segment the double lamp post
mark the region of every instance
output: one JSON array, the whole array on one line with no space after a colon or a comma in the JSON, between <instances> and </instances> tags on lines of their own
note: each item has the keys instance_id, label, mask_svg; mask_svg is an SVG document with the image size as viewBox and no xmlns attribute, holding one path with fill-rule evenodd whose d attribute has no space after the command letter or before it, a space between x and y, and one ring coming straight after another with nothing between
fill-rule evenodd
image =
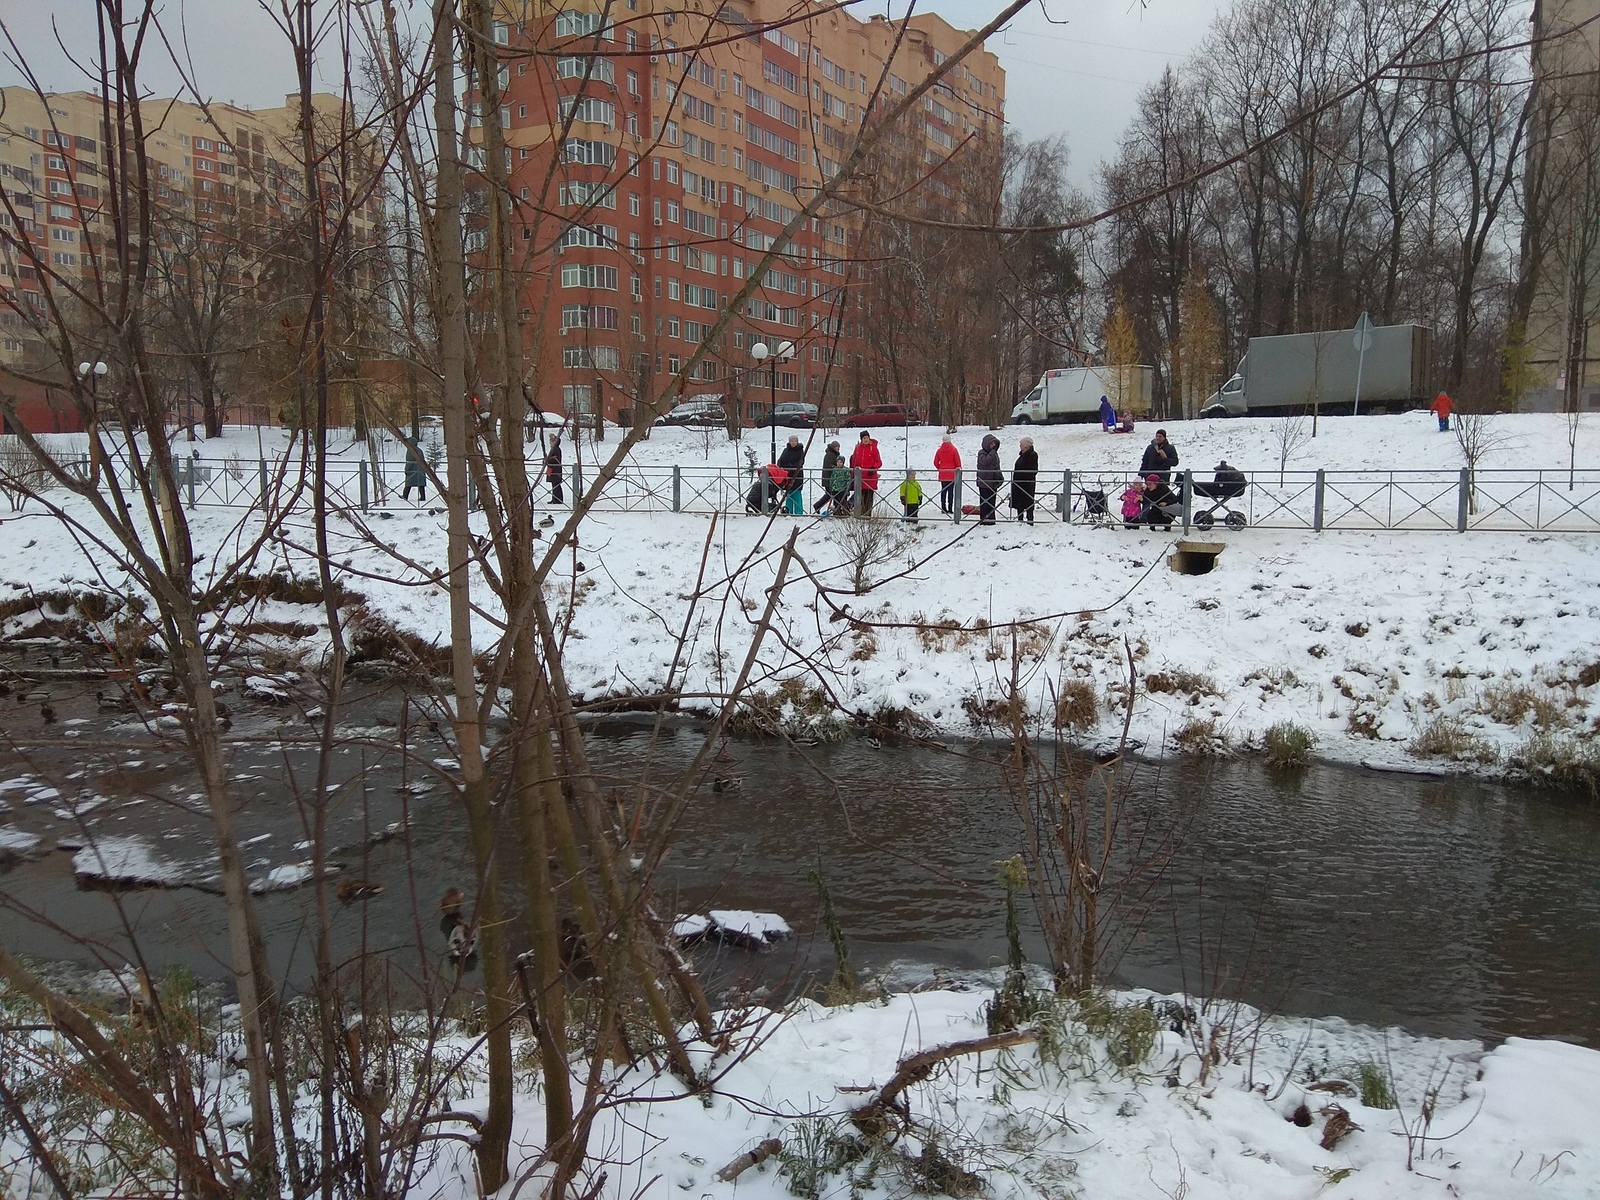
<instances>
[{"instance_id":1,"label":"double lamp post","mask_svg":"<svg viewBox=\"0 0 1600 1200\"><path fill-rule=\"evenodd\" d=\"M784 341L770 347L766 342L758 343L750 349L750 353L758 367L770 359L772 364L769 370L769 421L771 436L771 455L769 462L775 463L777 459L776 438L776 380L778 364L791 360L795 355L795 347L792 342Z\"/></svg>"}]
</instances>

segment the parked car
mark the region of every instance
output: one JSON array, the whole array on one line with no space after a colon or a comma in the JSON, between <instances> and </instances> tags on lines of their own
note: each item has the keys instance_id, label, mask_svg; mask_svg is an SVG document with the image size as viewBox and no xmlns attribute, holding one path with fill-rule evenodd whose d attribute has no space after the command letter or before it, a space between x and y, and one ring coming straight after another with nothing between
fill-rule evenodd
<instances>
[{"instance_id":1,"label":"parked car","mask_svg":"<svg viewBox=\"0 0 1600 1200\"><path fill-rule=\"evenodd\" d=\"M567 425L568 419L564 414L557 412L550 412L537 409L530 409L526 416L526 423L529 430L536 430L542 426L547 429L561 429Z\"/></svg>"},{"instance_id":2,"label":"parked car","mask_svg":"<svg viewBox=\"0 0 1600 1200\"><path fill-rule=\"evenodd\" d=\"M816 405L798 402L779 403L774 410L774 423L780 426L792 428L812 428L817 424L819 411Z\"/></svg>"},{"instance_id":3,"label":"parked car","mask_svg":"<svg viewBox=\"0 0 1600 1200\"><path fill-rule=\"evenodd\" d=\"M442 430L443 426L443 420L442 416L436 415L423 415L418 418L418 426L420 430Z\"/></svg>"},{"instance_id":4,"label":"parked car","mask_svg":"<svg viewBox=\"0 0 1600 1200\"><path fill-rule=\"evenodd\" d=\"M726 425L727 415L721 404L721 395L708 398L696 397L678 405L653 421L656 426L678 426L701 427Z\"/></svg>"},{"instance_id":5,"label":"parked car","mask_svg":"<svg viewBox=\"0 0 1600 1200\"><path fill-rule=\"evenodd\" d=\"M841 428L856 428L918 425L922 423L920 415L902 405L875 405L848 416L841 423Z\"/></svg>"}]
</instances>

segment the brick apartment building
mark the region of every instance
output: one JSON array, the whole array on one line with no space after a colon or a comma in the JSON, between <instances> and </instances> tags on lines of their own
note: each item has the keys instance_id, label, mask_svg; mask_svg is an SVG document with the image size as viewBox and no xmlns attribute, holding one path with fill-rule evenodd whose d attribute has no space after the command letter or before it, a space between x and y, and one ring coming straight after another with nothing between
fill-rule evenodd
<instances>
[{"instance_id":1,"label":"brick apartment building","mask_svg":"<svg viewBox=\"0 0 1600 1200\"><path fill-rule=\"evenodd\" d=\"M206 109L177 100L147 99L142 104L159 245L164 253L188 240L198 254L227 246L224 286L256 295L264 305L287 292L285 266L304 258L294 228L305 218L307 185L299 165L299 97L290 96L282 108L252 110L215 102ZM65 282L91 279L95 257L111 239L107 165L113 154L99 96L88 92L52 93L42 99L28 88L8 87L0 97L0 188L6 193L0 207L0 367L49 371L48 349L30 328L24 314L44 311L40 264ZM381 194L375 193L350 212L350 246L355 252L380 242L383 214ZM312 100L319 130L336 131L343 113L339 98L320 94ZM355 271L371 271L372 256L354 253ZM331 163L326 169L333 195L340 190ZM352 287L375 286L376 279L351 279Z\"/></svg>"},{"instance_id":2,"label":"brick apartment building","mask_svg":"<svg viewBox=\"0 0 1600 1200\"><path fill-rule=\"evenodd\" d=\"M709 334L722 309L818 184L836 175L862 128L931 74L970 36L931 14L915 16L905 34L881 17L862 22L835 8L810 17L776 0L735 0L698 11L647 0L624 0L565 11L516 1L501 4L501 122L510 166L517 248L522 253L524 380L543 409L619 416L629 408L642 373L652 394L659 393ZM757 341L795 343L797 357L777 367L776 401L805 401L837 413L866 403L860 294L872 265L863 252L860 210L838 205L807 224L678 394L738 396L744 419L757 421L767 409L771 379L749 356ZM999 192L997 144L1003 127L1004 75L994 54L980 50L921 101L884 146L928 180L907 203L952 209L957 192L939 182L951 156L986 151Z\"/></svg>"}]
</instances>

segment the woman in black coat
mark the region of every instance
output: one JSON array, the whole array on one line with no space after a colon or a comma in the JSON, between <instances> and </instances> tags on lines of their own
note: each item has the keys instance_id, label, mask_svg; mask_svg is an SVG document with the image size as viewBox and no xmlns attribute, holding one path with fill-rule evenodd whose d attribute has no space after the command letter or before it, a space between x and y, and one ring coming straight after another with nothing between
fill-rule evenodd
<instances>
[{"instance_id":1,"label":"woman in black coat","mask_svg":"<svg viewBox=\"0 0 1600 1200\"><path fill-rule=\"evenodd\" d=\"M1018 520L1026 520L1031 526L1034 522L1036 484L1039 462L1037 453L1030 438L1025 437L1020 440L1020 451L1013 466L1010 505L1016 512Z\"/></svg>"},{"instance_id":2,"label":"woman in black coat","mask_svg":"<svg viewBox=\"0 0 1600 1200\"><path fill-rule=\"evenodd\" d=\"M976 479L979 495L980 524L994 525L997 494L1003 482L1003 474L999 453L1000 442L992 433L984 437L976 462Z\"/></svg>"}]
</instances>

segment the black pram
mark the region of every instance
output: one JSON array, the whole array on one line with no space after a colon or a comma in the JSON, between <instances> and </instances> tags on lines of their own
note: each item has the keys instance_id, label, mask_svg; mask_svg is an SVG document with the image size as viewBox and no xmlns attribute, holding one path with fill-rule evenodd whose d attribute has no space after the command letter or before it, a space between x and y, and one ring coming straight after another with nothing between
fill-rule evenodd
<instances>
[{"instance_id":1,"label":"black pram","mask_svg":"<svg viewBox=\"0 0 1600 1200\"><path fill-rule=\"evenodd\" d=\"M783 468L772 464L761 469L747 495L745 501L746 512L751 515L774 514L782 504L786 495L784 487L789 473Z\"/></svg>"},{"instance_id":2,"label":"black pram","mask_svg":"<svg viewBox=\"0 0 1600 1200\"><path fill-rule=\"evenodd\" d=\"M1112 519L1109 508L1108 492L1102 480L1097 487L1092 489L1080 489L1078 493L1083 502L1082 516L1085 522L1092 525L1103 525L1111 523Z\"/></svg>"},{"instance_id":3,"label":"black pram","mask_svg":"<svg viewBox=\"0 0 1600 1200\"><path fill-rule=\"evenodd\" d=\"M1220 512L1227 529L1236 530L1245 528L1248 523L1245 513L1230 509L1227 503L1243 495L1248 487L1244 473L1232 467L1224 460L1217 465L1213 481L1209 483L1197 482L1192 485L1194 495L1210 502L1208 507L1194 513L1192 520L1195 527L1203 531L1212 529Z\"/></svg>"}]
</instances>

